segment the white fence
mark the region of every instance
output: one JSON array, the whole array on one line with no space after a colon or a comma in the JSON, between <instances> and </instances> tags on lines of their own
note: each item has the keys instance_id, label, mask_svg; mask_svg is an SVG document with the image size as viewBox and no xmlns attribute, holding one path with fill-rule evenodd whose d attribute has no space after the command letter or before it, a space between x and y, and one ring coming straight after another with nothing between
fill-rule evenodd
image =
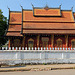
<instances>
[{"instance_id":1,"label":"white fence","mask_svg":"<svg viewBox=\"0 0 75 75\"><path fill-rule=\"evenodd\" d=\"M0 64L3 63L8 64L12 65L10 64L14 64L25 63L23 64L32 63L75 63L75 50L42 50L38 49L40 50L0 50Z\"/></svg>"},{"instance_id":2,"label":"white fence","mask_svg":"<svg viewBox=\"0 0 75 75\"><path fill-rule=\"evenodd\" d=\"M12 47L6 48L8 47L4 47L0 48L0 65L2 63L9 64L13 64L26 63L24 64L31 63L75 63L75 48L58 48L54 47L52 48L50 47L51 48L47 47L43 47L45 48L41 47L37 47L39 48L35 47L34 48L32 47L33 48L28 47L30 48L26 47Z\"/></svg>"},{"instance_id":3,"label":"white fence","mask_svg":"<svg viewBox=\"0 0 75 75\"><path fill-rule=\"evenodd\" d=\"M75 48L69 48L71 47L65 48L66 47L61 48L51 47L31 47L33 48L27 47L8 47L10 48L6 47L1 47L0 49L3 50L75 50Z\"/></svg>"}]
</instances>

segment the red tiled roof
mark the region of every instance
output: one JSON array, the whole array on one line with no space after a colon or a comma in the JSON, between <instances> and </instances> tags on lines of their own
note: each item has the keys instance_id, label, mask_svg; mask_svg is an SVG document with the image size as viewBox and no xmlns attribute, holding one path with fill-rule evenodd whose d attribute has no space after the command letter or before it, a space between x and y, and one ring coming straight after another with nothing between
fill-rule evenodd
<instances>
[{"instance_id":1,"label":"red tiled roof","mask_svg":"<svg viewBox=\"0 0 75 75\"><path fill-rule=\"evenodd\" d=\"M74 24L75 12L74 15L74 19L73 16L72 11L60 11L60 9L48 9L50 10L42 9L34 9L34 12L32 11L23 10L23 32L24 34L29 33L47 33L45 34L49 33L52 34L50 33L55 34L74 34L75 32L75 22ZM22 13L20 12L10 12L10 13L9 28L7 33L6 36L21 36L23 35L19 32L21 32L22 22Z\"/></svg>"},{"instance_id":2,"label":"red tiled roof","mask_svg":"<svg viewBox=\"0 0 75 75\"><path fill-rule=\"evenodd\" d=\"M75 23L31 23L25 22L27 23L23 23L23 28L30 29L75 29Z\"/></svg>"},{"instance_id":3,"label":"red tiled roof","mask_svg":"<svg viewBox=\"0 0 75 75\"><path fill-rule=\"evenodd\" d=\"M23 30L23 33L28 33L31 34L29 33L34 34L75 34L75 30Z\"/></svg>"},{"instance_id":4,"label":"red tiled roof","mask_svg":"<svg viewBox=\"0 0 75 75\"><path fill-rule=\"evenodd\" d=\"M25 22L27 23L23 23L23 28L30 29L75 29L75 23L31 23Z\"/></svg>"},{"instance_id":5,"label":"red tiled roof","mask_svg":"<svg viewBox=\"0 0 75 75\"><path fill-rule=\"evenodd\" d=\"M74 20L75 18L75 12L73 14L74 16Z\"/></svg>"},{"instance_id":6,"label":"red tiled roof","mask_svg":"<svg viewBox=\"0 0 75 75\"><path fill-rule=\"evenodd\" d=\"M21 31L21 25L9 25L9 27L8 31Z\"/></svg>"},{"instance_id":7,"label":"red tiled roof","mask_svg":"<svg viewBox=\"0 0 75 75\"><path fill-rule=\"evenodd\" d=\"M15 12L17 13L14 12L10 12L10 19L9 23L21 23L22 21L22 13L18 12L19 13Z\"/></svg>"},{"instance_id":8,"label":"red tiled roof","mask_svg":"<svg viewBox=\"0 0 75 75\"><path fill-rule=\"evenodd\" d=\"M74 22L73 15L72 16L72 11L61 11L62 16L60 17L37 17L33 16L33 11L25 11L24 9L23 14L23 21L38 21L36 22L40 21L44 21L55 22Z\"/></svg>"},{"instance_id":9,"label":"red tiled roof","mask_svg":"<svg viewBox=\"0 0 75 75\"><path fill-rule=\"evenodd\" d=\"M9 22L9 26L8 31L6 35L7 36L21 36L23 35L19 32L21 32L22 22L22 13L20 12L12 12L8 13L10 14Z\"/></svg>"},{"instance_id":10,"label":"red tiled roof","mask_svg":"<svg viewBox=\"0 0 75 75\"><path fill-rule=\"evenodd\" d=\"M24 36L19 32L7 32L6 36Z\"/></svg>"}]
</instances>

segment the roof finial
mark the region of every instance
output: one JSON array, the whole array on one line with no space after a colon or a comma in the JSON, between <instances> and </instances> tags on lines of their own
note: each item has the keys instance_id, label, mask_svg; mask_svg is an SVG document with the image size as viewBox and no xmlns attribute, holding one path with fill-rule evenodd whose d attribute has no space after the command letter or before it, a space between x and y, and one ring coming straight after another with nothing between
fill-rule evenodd
<instances>
[{"instance_id":1,"label":"roof finial","mask_svg":"<svg viewBox=\"0 0 75 75\"><path fill-rule=\"evenodd\" d=\"M20 6L22 9L24 8L20 5Z\"/></svg>"},{"instance_id":2,"label":"roof finial","mask_svg":"<svg viewBox=\"0 0 75 75\"><path fill-rule=\"evenodd\" d=\"M34 7L34 6L31 2L32 7Z\"/></svg>"},{"instance_id":3,"label":"roof finial","mask_svg":"<svg viewBox=\"0 0 75 75\"><path fill-rule=\"evenodd\" d=\"M7 5L7 7L10 12L10 9Z\"/></svg>"},{"instance_id":4,"label":"roof finial","mask_svg":"<svg viewBox=\"0 0 75 75\"><path fill-rule=\"evenodd\" d=\"M46 1L46 6L44 7L48 7L48 5Z\"/></svg>"},{"instance_id":5,"label":"roof finial","mask_svg":"<svg viewBox=\"0 0 75 75\"><path fill-rule=\"evenodd\" d=\"M61 8L62 4L58 7Z\"/></svg>"},{"instance_id":6,"label":"roof finial","mask_svg":"<svg viewBox=\"0 0 75 75\"><path fill-rule=\"evenodd\" d=\"M49 8L46 2L46 7L45 5L44 9L48 10Z\"/></svg>"},{"instance_id":7,"label":"roof finial","mask_svg":"<svg viewBox=\"0 0 75 75\"><path fill-rule=\"evenodd\" d=\"M74 4L71 9L72 11L74 6Z\"/></svg>"}]
</instances>

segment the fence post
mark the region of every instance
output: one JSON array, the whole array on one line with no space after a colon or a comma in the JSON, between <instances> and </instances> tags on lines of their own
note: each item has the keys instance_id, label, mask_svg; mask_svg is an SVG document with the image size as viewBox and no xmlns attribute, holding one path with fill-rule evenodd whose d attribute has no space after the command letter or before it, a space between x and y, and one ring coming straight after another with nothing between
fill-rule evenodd
<instances>
[{"instance_id":1,"label":"fence post","mask_svg":"<svg viewBox=\"0 0 75 75\"><path fill-rule=\"evenodd\" d=\"M7 50L9 48L6 47L5 49Z\"/></svg>"},{"instance_id":2,"label":"fence post","mask_svg":"<svg viewBox=\"0 0 75 75\"><path fill-rule=\"evenodd\" d=\"M54 51L54 46L53 49Z\"/></svg>"},{"instance_id":3,"label":"fence post","mask_svg":"<svg viewBox=\"0 0 75 75\"><path fill-rule=\"evenodd\" d=\"M55 46L55 51L57 49Z\"/></svg>"},{"instance_id":4,"label":"fence post","mask_svg":"<svg viewBox=\"0 0 75 75\"><path fill-rule=\"evenodd\" d=\"M17 51L17 46L16 49Z\"/></svg>"},{"instance_id":5,"label":"fence post","mask_svg":"<svg viewBox=\"0 0 75 75\"><path fill-rule=\"evenodd\" d=\"M9 50L11 50L11 47L9 47Z\"/></svg>"},{"instance_id":6,"label":"fence post","mask_svg":"<svg viewBox=\"0 0 75 75\"><path fill-rule=\"evenodd\" d=\"M30 51L30 46L29 49Z\"/></svg>"},{"instance_id":7,"label":"fence post","mask_svg":"<svg viewBox=\"0 0 75 75\"><path fill-rule=\"evenodd\" d=\"M45 51L45 46L44 49Z\"/></svg>"},{"instance_id":8,"label":"fence post","mask_svg":"<svg viewBox=\"0 0 75 75\"><path fill-rule=\"evenodd\" d=\"M47 49L48 51L48 46Z\"/></svg>"},{"instance_id":9,"label":"fence post","mask_svg":"<svg viewBox=\"0 0 75 75\"><path fill-rule=\"evenodd\" d=\"M51 46L50 49L51 51Z\"/></svg>"},{"instance_id":10,"label":"fence post","mask_svg":"<svg viewBox=\"0 0 75 75\"><path fill-rule=\"evenodd\" d=\"M39 51L39 46L38 49Z\"/></svg>"},{"instance_id":11,"label":"fence post","mask_svg":"<svg viewBox=\"0 0 75 75\"><path fill-rule=\"evenodd\" d=\"M41 49L42 51L42 46Z\"/></svg>"},{"instance_id":12,"label":"fence post","mask_svg":"<svg viewBox=\"0 0 75 75\"><path fill-rule=\"evenodd\" d=\"M64 46L63 49L64 51Z\"/></svg>"},{"instance_id":13,"label":"fence post","mask_svg":"<svg viewBox=\"0 0 75 75\"><path fill-rule=\"evenodd\" d=\"M71 49L72 51L72 46Z\"/></svg>"},{"instance_id":14,"label":"fence post","mask_svg":"<svg viewBox=\"0 0 75 75\"><path fill-rule=\"evenodd\" d=\"M22 50L24 50L24 47L22 47Z\"/></svg>"},{"instance_id":15,"label":"fence post","mask_svg":"<svg viewBox=\"0 0 75 75\"><path fill-rule=\"evenodd\" d=\"M33 46L32 49L33 51Z\"/></svg>"},{"instance_id":16,"label":"fence post","mask_svg":"<svg viewBox=\"0 0 75 75\"><path fill-rule=\"evenodd\" d=\"M2 50L4 50L4 47L2 47Z\"/></svg>"},{"instance_id":17,"label":"fence post","mask_svg":"<svg viewBox=\"0 0 75 75\"><path fill-rule=\"evenodd\" d=\"M25 47L25 50L27 50L27 47Z\"/></svg>"},{"instance_id":18,"label":"fence post","mask_svg":"<svg viewBox=\"0 0 75 75\"><path fill-rule=\"evenodd\" d=\"M67 48L66 49L67 51Z\"/></svg>"},{"instance_id":19,"label":"fence post","mask_svg":"<svg viewBox=\"0 0 75 75\"><path fill-rule=\"evenodd\" d=\"M14 50L14 47L12 47L12 50Z\"/></svg>"},{"instance_id":20,"label":"fence post","mask_svg":"<svg viewBox=\"0 0 75 75\"><path fill-rule=\"evenodd\" d=\"M19 50L21 50L21 47L19 47Z\"/></svg>"},{"instance_id":21,"label":"fence post","mask_svg":"<svg viewBox=\"0 0 75 75\"><path fill-rule=\"evenodd\" d=\"M59 49L62 50L62 48Z\"/></svg>"},{"instance_id":22,"label":"fence post","mask_svg":"<svg viewBox=\"0 0 75 75\"><path fill-rule=\"evenodd\" d=\"M59 48L58 49L59 51Z\"/></svg>"},{"instance_id":23,"label":"fence post","mask_svg":"<svg viewBox=\"0 0 75 75\"><path fill-rule=\"evenodd\" d=\"M36 51L36 46L35 49Z\"/></svg>"}]
</instances>

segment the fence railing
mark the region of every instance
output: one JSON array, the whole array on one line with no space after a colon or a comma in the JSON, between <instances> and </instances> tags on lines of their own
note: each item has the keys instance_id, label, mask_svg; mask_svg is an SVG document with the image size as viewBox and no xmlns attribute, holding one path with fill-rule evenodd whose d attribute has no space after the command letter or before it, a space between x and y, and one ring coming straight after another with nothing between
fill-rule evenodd
<instances>
[{"instance_id":1,"label":"fence railing","mask_svg":"<svg viewBox=\"0 0 75 75\"><path fill-rule=\"evenodd\" d=\"M75 50L75 48L69 48L71 47L66 48L68 47L64 48L66 47L61 48L51 47L31 47L33 48L29 47L8 47L10 48L6 47L0 47L0 50Z\"/></svg>"}]
</instances>

